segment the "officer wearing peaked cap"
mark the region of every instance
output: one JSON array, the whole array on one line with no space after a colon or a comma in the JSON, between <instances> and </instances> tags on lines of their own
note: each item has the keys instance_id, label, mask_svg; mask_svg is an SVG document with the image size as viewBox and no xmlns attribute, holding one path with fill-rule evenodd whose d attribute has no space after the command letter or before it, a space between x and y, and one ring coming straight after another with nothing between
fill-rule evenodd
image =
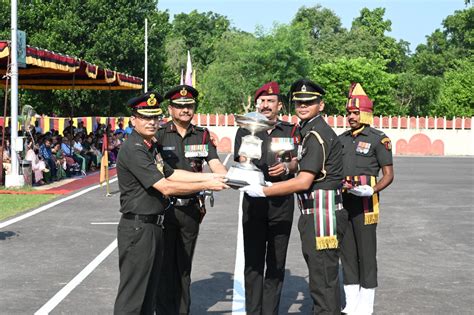
<instances>
[{"instance_id":1,"label":"officer wearing peaked cap","mask_svg":"<svg viewBox=\"0 0 474 315\"><path fill-rule=\"evenodd\" d=\"M338 270L339 266L339 252L338 248L347 224L347 212L343 209L341 188L342 176L342 146L335 133L320 115L325 105L322 98L325 92L321 86L307 79L301 79L292 84L290 92L290 99L295 105L296 113L302 122L301 132L303 140L298 153L298 164L299 170L296 177L285 181L274 183L270 186L247 186L240 189L255 197L286 195L296 191L301 214L298 224L302 246L302 250L309 272L309 284L310 294L313 301L313 314L341 314Z\"/></svg>"},{"instance_id":2,"label":"officer wearing peaked cap","mask_svg":"<svg viewBox=\"0 0 474 315\"><path fill-rule=\"evenodd\" d=\"M193 173L173 169L162 162L153 139L162 115L160 104L163 99L157 92L149 92L129 100L128 105L132 112L130 120L134 128L130 136L121 147L117 160L117 173L120 192L120 210L122 214L118 227L118 242L120 281L114 308L114 314L154 314L156 295L163 254L163 231L164 211L168 203L164 196L174 194L190 194L204 189L219 190L227 188L223 181L212 177L198 176Z\"/></svg>"},{"instance_id":3,"label":"officer wearing peaked cap","mask_svg":"<svg viewBox=\"0 0 474 315\"><path fill-rule=\"evenodd\" d=\"M245 194L242 203L243 217L242 217L244 244L245 266L244 272L245 280L246 314L278 314L282 287L285 273L286 256L293 218L294 206L294 195L290 193L282 196L265 198L256 198ZM277 82L268 82L257 90L254 98L258 112L262 113L270 120L278 122L272 130L259 132L255 135L262 140L262 157L254 163L263 173L266 181L278 182L292 178L296 168L296 159L297 147L301 139L298 126L294 124L278 120L278 114L282 107L280 89ZM243 161L244 157L238 156L243 137L250 134L248 130L239 127L235 138L234 161Z\"/></svg>"},{"instance_id":4,"label":"officer wearing peaked cap","mask_svg":"<svg viewBox=\"0 0 474 315\"><path fill-rule=\"evenodd\" d=\"M192 261L201 222L205 213L204 197L202 195L190 194L176 198L174 205L166 212L164 226L165 256L157 298L157 314L188 314L190 310L191 299L190 292ZM159 144L158 149L165 162L175 169L185 170L202 175L203 163L207 162L212 172L224 175L228 172L220 161L217 152L216 147L212 141L210 132L205 128L196 126L191 123L197 104L198 91L191 86L185 85L180 85L173 88L165 94L165 99L169 100L168 110L172 119L156 132L156 138Z\"/></svg>"},{"instance_id":5,"label":"officer wearing peaked cap","mask_svg":"<svg viewBox=\"0 0 474 315\"><path fill-rule=\"evenodd\" d=\"M393 179L393 165L390 139L382 132L371 127L373 116L373 104L359 83L353 83L350 88L346 107L348 121L351 129L341 134L339 138L343 146L343 158L345 182L345 189L343 193L344 207L349 211L349 222L344 239L341 244L341 258L344 274L344 287L346 299L346 306L343 311L348 314L371 314L373 310L375 291L377 284L376 237L376 229L379 216L379 192L392 183ZM383 176L377 183L377 178L381 168Z\"/></svg>"}]
</instances>

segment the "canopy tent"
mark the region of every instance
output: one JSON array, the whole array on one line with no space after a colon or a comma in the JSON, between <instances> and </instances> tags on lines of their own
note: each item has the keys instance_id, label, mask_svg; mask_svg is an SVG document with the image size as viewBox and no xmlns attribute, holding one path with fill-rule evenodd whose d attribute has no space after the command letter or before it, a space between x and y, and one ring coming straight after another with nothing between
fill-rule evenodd
<instances>
[{"instance_id":1,"label":"canopy tent","mask_svg":"<svg viewBox=\"0 0 474 315\"><path fill-rule=\"evenodd\" d=\"M19 68L19 88L33 90L62 90L66 89L111 90L137 90L142 89L143 79L117 72L109 69L104 69L80 59L27 45L26 50L26 68ZM0 86L5 86L6 80L4 77L7 71L8 61L10 50L8 41L0 41L0 79Z\"/></svg>"}]
</instances>

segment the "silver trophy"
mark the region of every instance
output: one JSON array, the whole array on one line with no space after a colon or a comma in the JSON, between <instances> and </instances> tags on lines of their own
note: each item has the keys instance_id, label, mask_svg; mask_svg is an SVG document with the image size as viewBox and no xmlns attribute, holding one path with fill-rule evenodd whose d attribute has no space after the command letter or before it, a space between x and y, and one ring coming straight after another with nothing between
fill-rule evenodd
<instances>
[{"instance_id":1,"label":"silver trophy","mask_svg":"<svg viewBox=\"0 0 474 315\"><path fill-rule=\"evenodd\" d=\"M241 127L249 131L252 134L242 137L242 142L239 150L238 155L245 158L245 161L236 164L231 167L226 175L228 180L227 184L234 187L240 187L252 184L265 185L264 176L261 170L256 167L252 162L253 159L260 159L262 154L261 146L263 141L255 135L257 132L269 130L277 123L269 120L262 114L257 112L252 112L244 115L234 115L237 124Z\"/></svg>"}]
</instances>

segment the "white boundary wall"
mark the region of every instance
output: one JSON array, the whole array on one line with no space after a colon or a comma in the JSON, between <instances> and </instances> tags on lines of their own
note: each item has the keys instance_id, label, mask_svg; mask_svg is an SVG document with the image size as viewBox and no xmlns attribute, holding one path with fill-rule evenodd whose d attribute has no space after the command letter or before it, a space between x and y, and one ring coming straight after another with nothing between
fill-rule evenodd
<instances>
[{"instance_id":1,"label":"white boundary wall","mask_svg":"<svg viewBox=\"0 0 474 315\"><path fill-rule=\"evenodd\" d=\"M403 129L393 128L391 129L385 128L381 130L392 140L393 153L397 155L397 143L401 140L406 142L410 147L411 151L419 152L420 141L413 141L415 136L420 137L420 135L426 136L431 144L438 140L442 142L444 146L444 156L474 156L474 131L471 129L460 130L456 129ZM224 127L218 126L208 126L209 130L216 135L220 142L224 138L230 139L232 151L233 149L235 134L238 128L233 126ZM438 155L440 154L424 153L409 153L401 153L407 155ZM342 128L334 128L336 133L340 134L347 129Z\"/></svg>"}]
</instances>

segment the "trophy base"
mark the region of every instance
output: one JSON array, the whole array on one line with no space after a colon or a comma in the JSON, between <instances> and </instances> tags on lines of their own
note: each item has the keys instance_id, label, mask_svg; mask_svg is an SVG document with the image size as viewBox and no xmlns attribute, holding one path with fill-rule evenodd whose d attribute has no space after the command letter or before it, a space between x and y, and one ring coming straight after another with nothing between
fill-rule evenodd
<instances>
[{"instance_id":1,"label":"trophy base","mask_svg":"<svg viewBox=\"0 0 474 315\"><path fill-rule=\"evenodd\" d=\"M265 186L265 183L263 173L255 167L242 167L240 163L235 166L232 166L227 173L225 177L228 181L225 183L233 188L237 188L253 184Z\"/></svg>"}]
</instances>

